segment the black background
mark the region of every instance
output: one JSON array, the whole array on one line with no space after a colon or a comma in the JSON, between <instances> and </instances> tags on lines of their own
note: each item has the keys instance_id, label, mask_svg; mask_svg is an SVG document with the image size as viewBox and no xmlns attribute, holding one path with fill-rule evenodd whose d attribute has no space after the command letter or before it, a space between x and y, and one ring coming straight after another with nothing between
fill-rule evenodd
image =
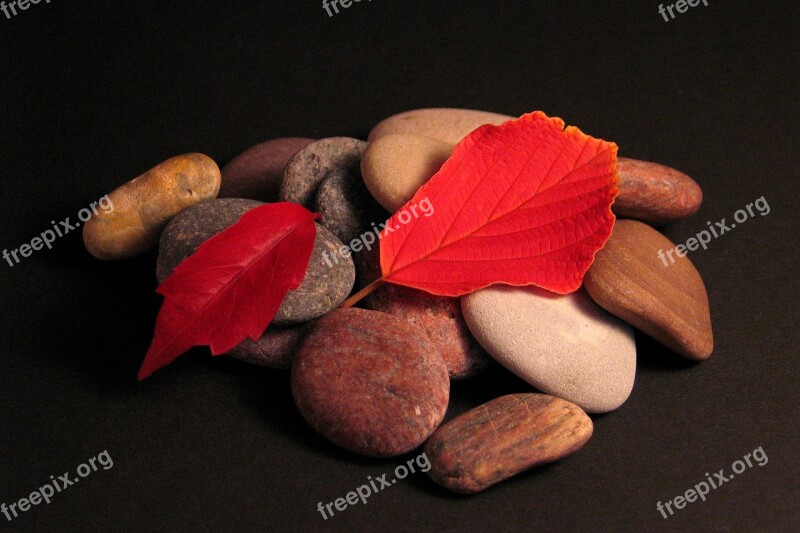
<instances>
[{"instance_id":1,"label":"black background","mask_svg":"<svg viewBox=\"0 0 800 533\"><path fill-rule=\"evenodd\" d=\"M798 10L796 2L709 2L665 23L655 1L515 2L365 0L329 19L317 0L282 2L97 2L56 0L32 6L9 21L0 13L0 151L1 247L16 248L121 184L172 155L201 150L222 164L249 146L273 137L349 135L364 138L377 121L394 113L420 107L465 107L518 115L538 108L620 145L620 154L668 164L691 174L705 190L705 203L697 216L665 230L678 243L763 195L771 208L689 256L706 280L717 346L711 360L694 365L640 337L637 381L631 399L618 411L595 418L595 437L575 456L525 474L472 498L452 496L419 473L324 522L316 502L330 502L408 459L368 460L339 450L311 431L293 406L287 373L257 368L196 349L140 385L134 377L150 341L158 308L153 253L121 264L102 263L86 254L76 231L12 268L0 264L2 314L0 318L0 502L13 503L49 480L107 449L114 468L97 472L9 523L0 515L0 527L21 530L340 530L484 530L791 531L800 527L798 429L797 181L798 177ZM655 508L761 445L770 462L749 470L665 521ZM530 389L498 367L453 388L449 417L502 394Z\"/></svg>"}]
</instances>

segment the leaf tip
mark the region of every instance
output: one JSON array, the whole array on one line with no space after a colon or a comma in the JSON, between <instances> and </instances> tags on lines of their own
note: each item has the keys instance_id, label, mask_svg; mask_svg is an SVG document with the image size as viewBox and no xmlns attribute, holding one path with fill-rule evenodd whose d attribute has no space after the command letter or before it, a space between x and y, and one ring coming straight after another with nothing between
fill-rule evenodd
<instances>
[{"instance_id":1,"label":"leaf tip","mask_svg":"<svg viewBox=\"0 0 800 533\"><path fill-rule=\"evenodd\" d=\"M137 382L141 382L148 378L153 374L153 370L149 369L143 364L139 371L137 375Z\"/></svg>"}]
</instances>

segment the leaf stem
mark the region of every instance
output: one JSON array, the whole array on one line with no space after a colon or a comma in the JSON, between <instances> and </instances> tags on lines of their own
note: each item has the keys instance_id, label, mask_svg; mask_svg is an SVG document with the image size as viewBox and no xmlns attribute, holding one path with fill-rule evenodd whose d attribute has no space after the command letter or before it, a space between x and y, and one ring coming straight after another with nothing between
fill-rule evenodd
<instances>
[{"instance_id":1,"label":"leaf stem","mask_svg":"<svg viewBox=\"0 0 800 533\"><path fill-rule=\"evenodd\" d=\"M340 309L346 309L351 307L370 294L384 284L384 278L379 278L368 285L346 300L341 304Z\"/></svg>"}]
</instances>

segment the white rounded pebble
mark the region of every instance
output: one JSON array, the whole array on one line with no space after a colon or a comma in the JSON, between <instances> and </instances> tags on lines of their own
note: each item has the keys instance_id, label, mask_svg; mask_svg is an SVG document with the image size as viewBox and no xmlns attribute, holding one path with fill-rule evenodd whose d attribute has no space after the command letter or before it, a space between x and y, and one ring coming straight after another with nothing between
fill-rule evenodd
<instances>
[{"instance_id":1,"label":"white rounded pebble","mask_svg":"<svg viewBox=\"0 0 800 533\"><path fill-rule=\"evenodd\" d=\"M480 290L461 298L463 316L476 339L491 356L509 370L541 391L577 404L587 412L598 413L611 411L622 405L630 395L635 380L636 348L633 329L595 304L583 290L567 295L558 295L533 287L513 287L498 285Z\"/></svg>"}]
</instances>

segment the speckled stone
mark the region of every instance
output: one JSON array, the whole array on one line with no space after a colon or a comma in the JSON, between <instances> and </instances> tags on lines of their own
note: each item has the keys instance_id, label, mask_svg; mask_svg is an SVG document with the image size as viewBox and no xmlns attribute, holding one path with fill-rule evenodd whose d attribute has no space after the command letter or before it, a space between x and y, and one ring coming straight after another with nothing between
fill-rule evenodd
<instances>
[{"instance_id":1,"label":"speckled stone","mask_svg":"<svg viewBox=\"0 0 800 533\"><path fill-rule=\"evenodd\" d=\"M340 305L351 291L355 280L355 270L352 258L342 256L338 262L326 263L324 253L331 254L343 246L341 242L325 228L318 224L314 247L304 281L297 290L289 292L273 320L274 325L288 325L306 321L320 316ZM183 259L194 253L202 243L237 222L243 214L253 208L264 204L253 200L237 199L217 199L185 210L172 220L162 234L157 265L157 277L159 282L163 281Z\"/></svg>"},{"instance_id":2,"label":"speckled stone","mask_svg":"<svg viewBox=\"0 0 800 533\"><path fill-rule=\"evenodd\" d=\"M355 267L351 257L341 257L339 262L326 261L326 252L329 256L344 246L332 233L317 223L317 233L312 254L304 280L298 289L288 293L273 321L277 325L285 325L303 322L319 317L338 307L349 295L355 283Z\"/></svg>"},{"instance_id":3,"label":"speckled stone","mask_svg":"<svg viewBox=\"0 0 800 533\"><path fill-rule=\"evenodd\" d=\"M431 464L428 474L436 483L450 490L461 493L476 493L533 467L558 460L579 450L590 438L593 432L593 422L578 406L555 397L538 394L516 394L501 397L468 412L440 427L426 443L424 450Z\"/></svg>"},{"instance_id":4,"label":"speckled stone","mask_svg":"<svg viewBox=\"0 0 800 533\"><path fill-rule=\"evenodd\" d=\"M449 399L449 381L446 368L435 346L414 326L399 318L385 313L360 309L339 309L328 314L317 322L302 344L292 367L292 391L299 410L313 428L332 442L348 450L369 456L384 457L400 455L416 448L426 440L443 419Z\"/></svg>"},{"instance_id":5,"label":"speckled stone","mask_svg":"<svg viewBox=\"0 0 800 533\"><path fill-rule=\"evenodd\" d=\"M331 171L339 169L345 169L355 173L359 172L361 155L367 146L366 142L347 137L333 137L319 140L310 144L298 152L288 161L284 170L280 193L281 200L298 203L311 209L319 186Z\"/></svg>"},{"instance_id":6,"label":"speckled stone","mask_svg":"<svg viewBox=\"0 0 800 533\"><path fill-rule=\"evenodd\" d=\"M478 374L489 364L490 360L487 354L474 338L463 318L459 299L433 295L427 292L392 284L385 284L365 298L361 303L365 308L384 312L400 317L421 328L428 337L437 347L446 365L451 379L456 380L464 379ZM379 255L379 248L375 247L369 251L365 250L355 255L359 284L365 286L380 276Z\"/></svg>"},{"instance_id":7,"label":"speckled stone","mask_svg":"<svg viewBox=\"0 0 800 533\"><path fill-rule=\"evenodd\" d=\"M295 355L301 343L308 331L308 327L312 322L286 327L270 325L263 335L256 342L248 338L228 353L227 355L252 364L274 368L285 369L290 368Z\"/></svg>"},{"instance_id":8,"label":"speckled stone","mask_svg":"<svg viewBox=\"0 0 800 533\"><path fill-rule=\"evenodd\" d=\"M702 278L690 260L674 252L675 245L656 230L641 222L630 220L618 220L606 245L597 254L594 262L584 277L584 286L591 297L605 309L641 330L672 350L692 360L704 360L712 354L714 343L708 298ZM673 264L666 251L672 252Z\"/></svg>"},{"instance_id":9,"label":"speckled stone","mask_svg":"<svg viewBox=\"0 0 800 533\"><path fill-rule=\"evenodd\" d=\"M370 133L368 139L371 142L380 137L395 133L410 133L428 136L455 145L471 132L484 124L491 124L498 125L515 118L507 115L466 109L448 108L429 108L408 111L394 115L382 121L375 126Z\"/></svg>"},{"instance_id":10,"label":"speckled stone","mask_svg":"<svg viewBox=\"0 0 800 533\"><path fill-rule=\"evenodd\" d=\"M393 214L411 199L418 189L435 175L453 152L454 145L427 136L412 134L389 134L381 137L370 143L361 159L361 171L366 187L379 204Z\"/></svg>"},{"instance_id":11,"label":"speckled stone","mask_svg":"<svg viewBox=\"0 0 800 533\"><path fill-rule=\"evenodd\" d=\"M533 287L513 287L498 285L476 291L461 298L462 310L467 324L477 340L494 359L539 390L574 403L588 412L597 413L608 412L621 406L630 395L635 380L636 348L632 327L601 309L583 290L567 295L558 295Z\"/></svg>"},{"instance_id":12,"label":"speckled stone","mask_svg":"<svg viewBox=\"0 0 800 533\"><path fill-rule=\"evenodd\" d=\"M660 225L686 218L692 215L700 208L703 198L702 189L691 177L672 168L655 163L626 158L618 158L618 164L620 193L611 209L620 217L636 219L655 225Z\"/></svg>"},{"instance_id":13,"label":"speckled stone","mask_svg":"<svg viewBox=\"0 0 800 533\"><path fill-rule=\"evenodd\" d=\"M315 202L315 208L322 216L320 223L326 227L344 243L350 243L365 231L372 230L368 225L372 222L378 223L385 221L390 215L376 203L365 186L360 174L346 169L338 169L329 173L318 189Z\"/></svg>"},{"instance_id":14,"label":"speckled stone","mask_svg":"<svg viewBox=\"0 0 800 533\"><path fill-rule=\"evenodd\" d=\"M268 202L278 202L284 167L291 157L314 140L306 138L278 138L261 143L247 150L234 158L223 168L219 198L245 198Z\"/></svg>"},{"instance_id":15,"label":"speckled stone","mask_svg":"<svg viewBox=\"0 0 800 533\"><path fill-rule=\"evenodd\" d=\"M187 257L195 252L203 242L234 224L249 210L265 204L259 201L243 199L217 199L194 206L183 211L168 224L161 236L159 246L159 254L156 267L156 275L159 283L163 282L172 272L177 265Z\"/></svg>"}]
</instances>

